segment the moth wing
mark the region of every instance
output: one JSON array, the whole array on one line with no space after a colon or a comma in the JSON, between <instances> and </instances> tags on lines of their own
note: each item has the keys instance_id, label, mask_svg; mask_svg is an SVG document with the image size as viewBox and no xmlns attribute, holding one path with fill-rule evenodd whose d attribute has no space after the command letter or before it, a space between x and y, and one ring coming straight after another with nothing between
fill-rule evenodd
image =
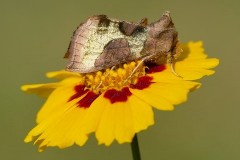
<instances>
[{"instance_id":1,"label":"moth wing","mask_svg":"<svg viewBox=\"0 0 240 160\"><path fill-rule=\"evenodd\" d=\"M137 23L142 26L147 26L148 24L148 19L146 18L144 18L140 20L141 21Z\"/></svg>"},{"instance_id":2,"label":"moth wing","mask_svg":"<svg viewBox=\"0 0 240 160\"><path fill-rule=\"evenodd\" d=\"M129 36L133 35L135 33L140 30L141 30L147 26L147 18L145 18L140 21L141 22L136 23L132 23L124 21L120 22L119 23L119 29L124 35Z\"/></svg>"},{"instance_id":3,"label":"moth wing","mask_svg":"<svg viewBox=\"0 0 240 160\"><path fill-rule=\"evenodd\" d=\"M70 43L67 51L64 57L64 58L68 58L68 63L66 69L66 70L70 71L83 73L85 72L89 72L90 68L89 67L84 65L83 62L82 62L86 53L86 49L87 47L86 45L88 41L91 34L91 31L95 29L97 27L91 27L97 25L92 19L88 19L85 23L80 24L80 25L74 32Z\"/></svg>"},{"instance_id":4,"label":"moth wing","mask_svg":"<svg viewBox=\"0 0 240 160\"><path fill-rule=\"evenodd\" d=\"M110 67L121 64L127 61L128 61L131 56L131 52L130 50L128 41L124 38L119 38L117 39L111 40L104 48L103 52L99 55L95 62L95 67L99 67L103 69L104 68Z\"/></svg>"},{"instance_id":5,"label":"moth wing","mask_svg":"<svg viewBox=\"0 0 240 160\"><path fill-rule=\"evenodd\" d=\"M69 58L70 54L70 49L71 43L70 41L66 54L65 52L64 58Z\"/></svg>"}]
</instances>

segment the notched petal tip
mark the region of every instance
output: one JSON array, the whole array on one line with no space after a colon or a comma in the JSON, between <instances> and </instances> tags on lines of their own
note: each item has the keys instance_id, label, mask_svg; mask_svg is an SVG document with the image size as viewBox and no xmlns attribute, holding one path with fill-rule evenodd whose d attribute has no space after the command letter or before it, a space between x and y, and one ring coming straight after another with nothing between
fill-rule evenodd
<instances>
[{"instance_id":1,"label":"notched petal tip","mask_svg":"<svg viewBox=\"0 0 240 160\"><path fill-rule=\"evenodd\" d=\"M33 141L33 137L29 135L27 135L24 140L25 143L29 143L29 142Z\"/></svg>"},{"instance_id":2,"label":"notched petal tip","mask_svg":"<svg viewBox=\"0 0 240 160\"><path fill-rule=\"evenodd\" d=\"M195 82L194 81L195 85L191 88L190 89L191 92L196 90L200 88L202 85L201 83Z\"/></svg>"}]
</instances>

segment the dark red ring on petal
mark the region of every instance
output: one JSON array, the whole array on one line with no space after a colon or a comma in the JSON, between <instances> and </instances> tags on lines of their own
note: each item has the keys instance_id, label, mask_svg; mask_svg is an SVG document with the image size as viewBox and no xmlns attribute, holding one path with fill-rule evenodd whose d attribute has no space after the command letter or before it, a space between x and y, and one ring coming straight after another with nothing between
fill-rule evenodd
<instances>
[{"instance_id":1,"label":"dark red ring on petal","mask_svg":"<svg viewBox=\"0 0 240 160\"><path fill-rule=\"evenodd\" d=\"M85 90L85 85L78 85L74 87L74 89L76 93L69 98L68 102L80 97L89 91L87 90Z\"/></svg>"},{"instance_id":2,"label":"dark red ring on petal","mask_svg":"<svg viewBox=\"0 0 240 160\"><path fill-rule=\"evenodd\" d=\"M130 87L134 89L138 89L141 90L147 88L151 85L153 78L149 76L144 76L139 78L138 79L138 80L136 84L130 84Z\"/></svg>"},{"instance_id":3,"label":"dark red ring on petal","mask_svg":"<svg viewBox=\"0 0 240 160\"><path fill-rule=\"evenodd\" d=\"M156 73L157 72L161 72L166 69L166 65L158 65L155 63L147 63L146 66L147 66L146 71L147 74Z\"/></svg>"},{"instance_id":4,"label":"dark red ring on petal","mask_svg":"<svg viewBox=\"0 0 240 160\"><path fill-rule=\"evenodd\" d=\"M123 89L119 91L115 89L110 89L105 92L104 95L105 98L109 99L112 104L118 102L126 102L129 96L133 95L132 94L130 91L128 87L123 87L125 88L121 88Z\"/></svg>"},{"instance_id":5,"label":"dark red ring on petal","mask_svg":"<svg viewBox=\"0 0 240 160\"><path fill-rule=\"evenodd\" d=\"M91 91L89 92L77 103L78 105L78 107L83 108L89 108L92 103L92 102L100 95L95 93Z\"/></svg>"}]
</instances>

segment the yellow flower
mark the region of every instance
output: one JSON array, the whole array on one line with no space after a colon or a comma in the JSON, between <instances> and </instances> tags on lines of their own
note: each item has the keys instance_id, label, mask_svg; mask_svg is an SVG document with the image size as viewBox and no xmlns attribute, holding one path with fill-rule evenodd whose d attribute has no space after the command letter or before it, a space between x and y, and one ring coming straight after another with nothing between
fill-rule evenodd
<instances>
[{"instance_id":1,"label":"yellow flower","mask_svg":"<svg viewBox=\"0 0 240 160\"><path fill-rule=\"evenodd\" d=\"M187 99L187 93L200 87L200 83L191 81L199 79L206 75L211 75L215 72L211 69L218 65L218 59L208 58L202 47L202 42L190 42L182 46L183 52L176 61L175 66L176 71L182 78L173 74L169 65L165 63L160 65L152 64L141 65L137 62L133 62L125 64L115 69L108 69L103 72L99 72L88 74L80 74L63 71L51 72L46 75L50 78L56 78L61 81L55 83L28 85L22 86L22 90L30 93L34 93L48 98L46 102L37 115L37 124L28 134L25 139L25 142L35 141L39 146L39 151L42 151L45 147L52 146L57 146L60 148L68 147L74 144L81 146L85 144L90 133L94 133L100 145L101 144L109 145L115 140L119 143L131 142L134 135L154 124L154 116L152 107L161 110L173 110L175 105L185 102ZM138 69L129 79L129 76L136 65L140 65Z\"/></svg>"}]
</instances>

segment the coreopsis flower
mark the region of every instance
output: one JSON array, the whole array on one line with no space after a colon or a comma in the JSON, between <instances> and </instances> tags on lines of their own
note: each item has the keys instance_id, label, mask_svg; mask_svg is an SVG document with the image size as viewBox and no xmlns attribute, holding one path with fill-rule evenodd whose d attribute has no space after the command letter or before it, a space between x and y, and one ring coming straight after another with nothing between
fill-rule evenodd
<instances>
[{"instance_id":1,"label":"coreopsis flower","mask_svg":"<svg viewBox=\"0 0 240 160\"><path fill-rule=\"evenodd\" d=\"M212 75L214 71L209 69L218 66L218 59L212 58L208 58L202 47L202 42L190 42L182 46L183 52L176 61L174 67L176 71L181 77L173 74L168 63L156 64L148 63L142 64L138 61L131 62L114 69L108 69L94 73L82 74L63 71L50 72L46 74L50 78L56 78L60 81L54 83L27 85L22 86L22 90L31 93L35 93L44 97L48 97L45 103L37 115L37 124L28 134L25 139L25 142L35 141L39 146L39 152L45 148L51 146L56 146L60 148L68 147L74 144L82 146L87 142L90 133L94 132L99 144L109 145L115 140L119 143L131 142L135 134L145 129L154 124L154 118L153 107L159 110L172 111L174 106L186 101L188 93L199 88L201 84L193 81L206 76ZM136 72L132 72L137 65L140 65Z\"/></svg>"}]
</instances>

